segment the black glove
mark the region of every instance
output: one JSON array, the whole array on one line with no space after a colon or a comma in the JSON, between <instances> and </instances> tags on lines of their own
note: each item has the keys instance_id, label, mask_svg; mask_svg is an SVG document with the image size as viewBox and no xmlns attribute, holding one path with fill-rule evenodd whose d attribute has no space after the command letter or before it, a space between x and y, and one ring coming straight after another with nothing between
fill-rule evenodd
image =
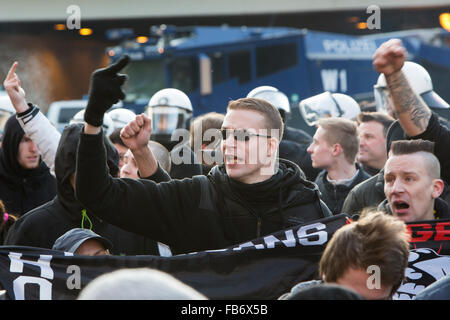
<instances>
[{"instance_id":1,"label":"black glove","mask_svg":"<svg viewBox=\"0 0 450 320\"><path fill-rule=\"evenodd\" d=\"M127 54L115 63L105 68L99 69L92 74L89 92L89 97L84 116L84 119L88 124L99 127L103 124L103 120L104 114L112 105L125 98L125 95L121 87L127 79L126 75L117 73L127 65L130 59Z\"/></svg>"}]
</instances>

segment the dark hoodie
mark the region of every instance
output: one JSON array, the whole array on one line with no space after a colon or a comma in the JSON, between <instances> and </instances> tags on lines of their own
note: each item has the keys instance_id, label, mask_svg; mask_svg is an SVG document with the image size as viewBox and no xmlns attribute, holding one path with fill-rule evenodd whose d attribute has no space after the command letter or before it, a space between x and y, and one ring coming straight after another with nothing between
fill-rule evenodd
<instances>
[{"instance_id":1,"label":"dark hoodie","mask_svg":"<svg viewBox=\"0 0 450 320\"><path fill-rule=\"evenodd\" d=\"M281 160L280 172L267 181L251 185L242 184L227 177L223 166L215 166L207 176L199 175L190 179L174 180L157 184L147 180L113 179L105 173L105 153L103 149L101 134L95 135L82 134L78 151L76 195L78 199L98 216L111 223L130 231L144 235L168 245L175 254L222 248L285 228L332 215L319 199L317 186L303 178L298 167L289 161Z\"/></svg>"},{"instance_id":2,"label":"dark hoodie","mask_svg":"<svg viewBox=\"0 0 450 320\"><path fill-rule=\"evenodd\" d=\"M6 208L6 212L17 215L21 215L51 200L56 195L56 182L54 177L50 174L49 169L41 159L38 167L34 169L24 169L17 161L19 145L25 133L21 127L14 114L6 121L2 146L0 149L0 198L3 202Z\"/></svg>"},{"instance_id":3,"label":"dark hoodie","mask_svg":"<svg viewBox=\"0 0 450 320\"><path fill-rule=\"evenodd\" d=\"M70 177L75 172L76 164L76 154L78 142L83 126L79 124L73 124L65 127L59 143L55 159L55 171L57 179L57 196L51 201L19 218L8 233L5 244L52 248L55 240L70 229L83 227L90 228L95 232L108 239L113 243L112 253L129 255L148 254L158 255L158 250L155 242L144 237L130 233L103 221L88 211L83 215L84 206L75 198L74 191L70 183ZM111 175L117 176L119 159L118 153L106 138L104 144L107 150L107 165Z\"/></svg>"},{"instance_id":4,"label":"dark hoodie","mask_svg":"<svg viewBox=\"0 0 450 320\"><path fill-rule=\"evenodd\" d=\"M293 162L298 165L305 174L307 179L313 182L322 170L317 168L312 168L312 162L310 154L307 151L307 149L312 142L312 137L308 134L302 130L285 126L285 129L283 134L283 138L279 146L279 157L285 159L289 160Z\"/></svg>"}]
</instances>

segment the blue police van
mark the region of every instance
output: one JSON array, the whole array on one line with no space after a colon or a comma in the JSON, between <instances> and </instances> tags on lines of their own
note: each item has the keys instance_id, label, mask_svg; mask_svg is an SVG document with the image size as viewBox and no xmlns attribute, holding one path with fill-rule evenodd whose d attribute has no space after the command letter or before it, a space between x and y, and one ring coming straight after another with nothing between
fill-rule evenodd
<instances>
[{"instance_id":1,"label":"blue police van","mask_svg":"<svg viewBox=\"0 0 450 320\"><path fill-rule=\"evenodd\" d=\"M194 110L194 116L213 111L224 113L229 100L245 97L249 91L258 86L267 85L276 87L290 98L292 112L289 125L307 130L298 108L298 101L325 91L344 93L351 96L358 101L373 101L373 86L377 81L378 75L372 67L372 57L377 47L386 40L395 37L401 38L409 54L408 59L420 63L430 71L432 78L445 77L444 92L440 92L441 96L448 101L450 97L446 97L445 93L449 94L448 81L450 73L450 47L444 43L449 40L449 33L441 29L418 30L363 36L354 36L283 27L211 27L207 26L177 27L163 25L158 27L152 27L148 36L136 37L131 29L109 30L107 36L111 39L124 38L118 46L106 48L112 63L126 53L131 57L131 61L124 71L129 76L125 88L127 96L123 106L138 113L143 112L151 96L160 89L171 87L179 89L186 93L191 100Z\"/></svg>"}]
</instances>

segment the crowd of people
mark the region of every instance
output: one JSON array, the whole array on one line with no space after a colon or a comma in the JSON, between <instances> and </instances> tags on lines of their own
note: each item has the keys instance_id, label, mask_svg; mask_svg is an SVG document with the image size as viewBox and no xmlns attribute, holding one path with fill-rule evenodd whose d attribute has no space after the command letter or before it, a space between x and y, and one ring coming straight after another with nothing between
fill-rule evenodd
<instances>
[{"instance_id":1,"label":"crowd of people","mask_svg":"<svg viewBox=\"0 0 450 320\"><path fill-rule=\"evenodd\" d=\"M379 108L375 113L362 111L352 97L327 92L308 99L307 104L316 101L317 110L309 106L306 111L315 113L315 136L288 126L290 107L288 98L276 88L267 86L255 88L244 98L230 101L225 114L209 113L192 119L192 106L186 94L176 89L162 89L151 98L146 113L138 115L110 108L125 97L122 87L127 78L121 71L130 60L126 55L112 65L94 72L91 79L88 102L81 121L72 121L60 134L36 106L28 102L16 71L18 63L14 63L4 81L4 86L16 111L7 121L0 151L0 206L3 218L0 222L2 244L47 248L85 255L148 255L167 256L229 247L291 227L342 213L352 216L353 222L339 229L327 245L320 261L318 278L295 286L279 299L390 299L403 281L408 261L410 236L404 223L450 218L448 183L450 179L449 131L445 120L438 117L411 84L417 74L410 72L411 62L406 62L406 52L400 40L392 39L378 47L373 59L374 68L381 74L376 89ZM79 299L208 299L201 294L170 276L154 270L141 270L135 273L116 272L93 281ZM448 276L422 293L422 298L444 297L450 299ZM372 264L381 268L381 287L367 288L367 270ZM103 126L109 113L116 129L108 136ZM188 138L174 141L174 131L183 129ZM339 115L319 111L339 109ZM153 286L161 289L161 294L147 289Z\"/></svg>"}]
</instances>

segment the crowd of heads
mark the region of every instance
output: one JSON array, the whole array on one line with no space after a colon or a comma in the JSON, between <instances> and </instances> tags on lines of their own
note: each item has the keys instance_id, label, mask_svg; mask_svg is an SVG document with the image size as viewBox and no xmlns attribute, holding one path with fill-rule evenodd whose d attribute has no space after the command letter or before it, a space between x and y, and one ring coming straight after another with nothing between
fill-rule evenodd
<instances>
[{"instance_id":1,"label":"crowd of heads","mask_svg":"<svg viewBox=\"0 0 450 320\"><path fill-rule=\"evenodd\" d=\"M347 96L326 93L301 101L300 108L306 121L317 126L311 143L302 152L309 157L313 167L323 170L325 185L315 181L325 199L330 191L326 187L328 183L338 189L342 185L348 187L339 197L343 200L350 191L359 172L366 172L365 180L372 175L383 174L385 205L371 211L363 210L359 218L339 229L327 245L319 264L319 279L330 286L330 292L336 293L335 284L352 291L340 293L366 299L390 299L402 282L409 255L409 235L405 223L435 219L435 200L440 197L444 189L439 159L434 155L434 143L423 140L401 140L388 143L386 134L398 115L393 111L392 101L384 91L380 91L387 111L368 112L354 111L354 100ZM188 97L174 88L161 90L150 101L146 112L151 118L153 130L148 146L161 168L170 175L173 161L171 151L174 146L171 137L176 129L188 130L189 137L186 141L207 175L209 170L215 165L223 166L229 178L245 184L257 184L276 174L280 144L289 125L288 117L289 111L283 103L283 94L275 88L265 86L246 97L230 101L224 114L212 112L193 118L193 110ZM124 270L100 277L87 286L78 299L120 299L121 295L129 299L206 299L202 295L166 274L147 269L130 272ZM37 171L43 164L38 147L22 129L14 114L6 123L0 155L0 165L17 171L17 176L28 177L23 172ZM139 168L132 151L121 139L122 128L134 119L129 113L117 112L111 119L118 123L105 141L112 156L108 158L111 175L129 179L140 179ZM54 243L53 249L84 255L109 255L113 245L109 240L88 229L74 228L61 235ZM76 144L71 145L68 158L60 159L64 147L60 144L55 163L57 167L56 178L58 182L70 180L72 194L75 189ZM0 201L0 229L7 230L16 220L14 213L7 210ZM381 269L381 286L373 290L367 287L368 269L373 266ZM66 141L70 130L80 133L83 125L71 124L63 133L62 140ZM333 104L327 111L317 105L327 102ZM301 295L297 292L287 299L298 299ZM64 170L64 177L60 177L64 164L71 167ZM171 104L177 105L178 109L171 108ZM378 89L383 81L379 79ZM11 135L12 131L21 133ZM152 291L147 288L159 288Z\"/></svg>"}]
</instances>

